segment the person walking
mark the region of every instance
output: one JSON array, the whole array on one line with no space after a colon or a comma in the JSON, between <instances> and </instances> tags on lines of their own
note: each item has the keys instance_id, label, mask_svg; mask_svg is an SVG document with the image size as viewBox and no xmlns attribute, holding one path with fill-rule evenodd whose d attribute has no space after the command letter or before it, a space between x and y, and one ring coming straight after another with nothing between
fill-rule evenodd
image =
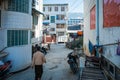
<instances>
[{"instance_id":1,"label":"person walking","mask_svg":"<svg viewBox=\"0 0 120 80\"><path fill-rule=\"evenodd\" d=\"M47 62L46 61L44 54L40 51L39 47L37 47L37 51L33 54L32 64L32 68L35 68L35 80L41 80L41 79L43 72L43 64Z\"/></svg>"}]
</instances>

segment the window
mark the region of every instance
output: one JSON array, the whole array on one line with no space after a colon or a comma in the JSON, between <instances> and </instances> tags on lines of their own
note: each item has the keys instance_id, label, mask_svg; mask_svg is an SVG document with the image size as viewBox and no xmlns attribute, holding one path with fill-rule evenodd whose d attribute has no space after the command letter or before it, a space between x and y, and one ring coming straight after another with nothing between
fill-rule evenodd
<instances>
[{"instance_id":1,"label":"window","mask_svg":"<svg viewBox=\"0 0 120 80\"><path fill-rule=\"evenodd\" d=\"M45 7L43 7L43 11L45 12Z\"/></svg>"},{"instance_id":2,"label":"window","mask_svg":"<svg viewBox=\"0 0 120 80\"><path fill-rule=\"evenodd\" d=\"M49 20L49 15L46 15L44 18L44 20Z\"/></svg>"},{"instance_id":3,"label":"window","mask_svg":"<svg viewBox=\"0 0 120 80\"><path fill-rule=\"evenodd\" d=\"M64 32L58 32L58 36L63 36L64 34Z\"/></svg>"},{"instance_id":4,"label":"window","mask_svg":"<svg viewBox=\"0 0 120 80\"><path fill-rule=\"evenodd\" d=\"M8 0L8 10L10 11L14 11L26 13L29 13L29 2L31 1L27 0Z\"/></svg>"},{"instance_id":5,"label":"window","mask_svg":"<svg viewBox=\"0 0 120 80\"><path fill-rule=\"evenodd\" d=\"M74 26L70 26L69 25L68 30L80 30L81 28L81 26L80 25L76 25Z\"/></svg>"},{"instance_id":6,"label":"window","mask_svg":"<svg viewBox=\"0 0 120 80\"><path fill-rule=\"evenodd\" d=\"M55 23L55 16L51 16L51 23Z\"/></svg>"},{"instance_id":7,"label":"window","mask_svg":"<svg viewBox=\"0 0 120 80\"><path fill-rule=\"evenodd\" d=\"M65 15L56 15L56 20L64 20L65 19Z\"/></svg>"},{"instance_id":8,"label":"window","mask_svg":"<svg viewBox=\"0 0 120 80\"><path fill-rule=\"evenodd\" d=\"M58 11L58 7L55 7L55 11Z\"/></svg>"},{"instance_id":9,"label":"window","mask_svg":"<svg viewBox=\"0 0 120 80\"><path fill-rule=\"evenodd\" d=\"M51 28L50 31L55 31L55 28Z\"/></svg>"},{"instance_id":10,"label":"window","mask_svg":"<svg viewBox=\"0 0 120 80\"><path fill-rule=\"evenodd\" d=\"M120 0L104 0L103 11L103 26L107 28L112 27L120 27Z\"/></svg>"},{"instance_id":11,"label":"window","mask_svg":"<svg viewBox=\"0 0 120 80\"><path fill-rule=\"evenodd\" d=\"M57 28L65 28L65 24L57 24Z\"/></svg>"},{"instance_id":12,"label":"window","mask_svg":"<svg viewBox=\"0 0 120 80\"><path fill-rule=\"evenodd\" d=\"M48 11L51 12L52 10L52 8L50 7L48 7Z\"/></svg>"},{"instance_id":13,"label":"window","mask_svg":"<svg viewBox=\"0 0 120 80\"><path fill-rule=\"evenodd\" d=\"M28 31L26 30L8 30L7 33L7 46L10 47L11 46L24 45L28 44Z\"/></svg>"},{"instance_id":14,"label":"window","mask_svg":"<svg viewBox=\"0 0 120 80\"><path fill-rule=\"evenodd\" d=\"M37 15L33 15L33 25L37 25L38 23L38 16Z\"/></svg>"},{"instance_id":15,"label":"window","mask_svg":"<svg viewBox=\"0 0 120 80\"><path fill-rule=\"evenodd\" d=\"M65 7L62 6L61 9L61 11L65 11Z\"/></svg>"},{"instance_id":16,"label":"window","mask_svg":"<svg viewBox=\"0 0 120 80\"><path fill-rule=\"evenodd\" d=\"M95 7L96 9L95 5L90 11L90 29L95 29L96 23L95 25L96 22L96 18L95 20L96 17L95 10L96 12Z\"/></svg>"}]
</instances>

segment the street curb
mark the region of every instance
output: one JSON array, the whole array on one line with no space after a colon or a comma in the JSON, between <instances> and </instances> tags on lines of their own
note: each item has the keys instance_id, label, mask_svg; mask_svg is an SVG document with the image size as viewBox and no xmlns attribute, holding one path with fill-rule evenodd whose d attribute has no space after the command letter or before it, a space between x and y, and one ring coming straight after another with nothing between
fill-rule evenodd
<instances>
[{"instance_id":1,"label":"street curb","mask_svg":"<svg viewBox=\"0 0 120 80\"><path fill-rule=\"evenodd\" d=\"M29 67L30 69L30 65L28 66L27 67L20 70L13 72L8 73L10 74L14 74L22 72L28 69Z\"/></svg>"}]
</instances>

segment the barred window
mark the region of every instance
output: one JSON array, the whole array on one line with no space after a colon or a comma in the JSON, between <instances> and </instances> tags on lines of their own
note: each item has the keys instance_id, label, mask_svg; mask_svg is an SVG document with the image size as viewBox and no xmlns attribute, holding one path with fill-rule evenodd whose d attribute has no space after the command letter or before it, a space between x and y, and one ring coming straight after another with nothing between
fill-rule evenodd
<instances>
[{"instance_id":1,"label":"barred window","mask_svg":"<svg viewBox=\"0 0 120 80\"><path fill-rule=\"evenodd\" d=\"M45 7L43 7L43 11L45 12Z\"/></svg>"},{"instance_id":2,"label":"barred window","mask_svg":"<svg viewBox=\"0 0 120 80\"><path fill-rule=\"evenodd\" d=\"M58 11L58 7L55 7L55 11Z\"/></svg>"},{"instance_id":3,"label":"barred window","mask_svg":"<svg viewBox=\"0 0 120 80\"><path fill-rule=\"evenodd\" d=\"M24 45L28 44L28 31L26 30L8 30L7 33L7 45L8 47L13 46Z\"/></svg>"},{"instance_id":4,"label":"barred window","mask_svg":"<svg viewBox=\"0 0 120 80\"><path fill-rule=\"evenodd\" d=\"M58 14L60 15L56 15L56 20L64 20L65 19L65 15L62 15Z\"/></svg>"},{"instance_id":5,"label":"barred window","mask_svg":"<svg viewBox=\"0 0 120 80\"><path fill-rule=\"evenodd\" d=\"M57 28L65 28L65 24L57 24Z\"/></svg>"},{"instance_id":6,"label":"barred window","mask_svg":"<svg viewBox=\"0 0 120 80\"><path fill-rule=\"evenodd\" d=\"M48 11L51 12L52 10L52 8L50 7L48 7Z\"/></svg>"},{"instance_id":7,"label":"barred window","mask_svg":"<svg viewBox=\"0 0 120 80\"><path fill-rule=\"evenodd\" d=\"M29 13L29 0L8 0L8 10L10 11L14 11L26 13Z\"/></svg>"},{"instance_id":8,"label":"barred window","mask_svg":"<svg viewBox=\"0 0 120 80\"><path fill-rule=\"evenodd\" d=\"M55 23L55 16L51 16L51 23Z\"/></svg>"},{"instance_id":9,"label":"barred window","mask_svg":"<svg viewBox=\"0 0 120 80\"><path fill-rule=\"evenodd\" d=\"M61 9L61 11L65 11L65 7L62 6Z\"/></svg>"}]
</instances>

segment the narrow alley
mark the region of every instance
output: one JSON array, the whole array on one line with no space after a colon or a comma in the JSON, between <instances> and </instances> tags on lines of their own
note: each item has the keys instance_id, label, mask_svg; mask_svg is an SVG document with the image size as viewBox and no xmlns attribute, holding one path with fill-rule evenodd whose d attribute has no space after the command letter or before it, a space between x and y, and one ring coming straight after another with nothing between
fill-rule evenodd
<instances>
[{"instance_id":1,"label":"narrow alley","mask_svg":"<svg viewBox=\"0 0 120 80\"><path fill-rule=\"evenodd\" d=\"M72 50L65 48L65 45L63 44L52 44L51 47L51 49L46 56L47 62L48 63L44 64L44 72L42 78L42 80L78 80L79 74L73 74L72 71L71 71L69 66L67 62L67 54L71 52ZM14 74L15 75L12 75L5 80L34 80L34 70L31 68L28 69L22 72Z\"/></svg>"}]
</instances>

